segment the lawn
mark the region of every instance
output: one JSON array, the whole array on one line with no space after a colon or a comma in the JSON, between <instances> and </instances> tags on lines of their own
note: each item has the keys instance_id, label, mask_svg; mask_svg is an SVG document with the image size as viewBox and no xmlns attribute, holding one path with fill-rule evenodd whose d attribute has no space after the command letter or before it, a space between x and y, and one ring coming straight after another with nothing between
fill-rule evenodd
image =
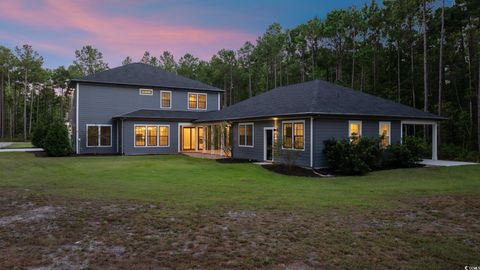
<instances>
[{"instance_id":1,"label":"lawn","mask_svg":"<svg viewBox=\"0 0 480 270\"><path fill-rule=\"evenodd\" d=\"M13 142L13 143L7 146L2 148L3 149L15 149L28 148L32 148L34 147L31 142Z\"/></svg>"},{"instance_id":2,"label":"lawn","mask_svg":"<svg viewBox=\"0 0 480 270\"><path fill-rule=\"evenodd\" d=\"M5 268L20 267L64 267L71 264L77 267L104 268L143 264L145 269L163 266L174 268L290 268L295 269L322 268L447 268L480 265L480 201L480 165L445 168L424 168L378 171L362 177L310 178L278 175L253 164L228 164L176 155L162 156L110 156L57 158L37 157L28 153L0 153L0 260Z\"/></svg>"}]
</instances>

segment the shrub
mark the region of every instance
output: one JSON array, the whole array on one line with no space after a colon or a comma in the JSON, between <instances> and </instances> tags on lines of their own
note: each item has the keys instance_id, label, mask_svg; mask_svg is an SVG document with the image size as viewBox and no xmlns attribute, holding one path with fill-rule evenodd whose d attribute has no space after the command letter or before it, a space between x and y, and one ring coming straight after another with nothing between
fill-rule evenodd
<instances>
[{"instance_id":1,"label":"shrub","mask_svg":"<svg viewBox=\"0 0 480 270\"><path fill-rule=\"evenodd\" d=\"M480 160L480 153L476 151L470 151L465 149L461 146L459 146L452 144L446 144L444 145L440 145L439 150L439 154L440 158L449 160L466 161L475 162L479 162Z\"/></svg>"},{"instance_id":2,"label":"shrub","mask_svg":"<svg viewBox=\"0 0 480 270\"><path fill-rule=\"evenodd\" d=\"M274 157L274 162L277 163L282 163L286 165L288 169L288 170L292 170L295 165L297 160L300 153L299 151L291 150L286 150L282 149L282 142L281 140L277 140L274 144L273 146L274 150L273 149Z\"/></svg>"},{"instance_id":3,"label":"shrub","mask_svg":"<svg viewBox=\"0 0 480 270\"><path fill-rule=\"evenodd\" d=\"M61 121L56 121L49 126L47 134L44 141L44 148L48 155L57 157L60 156L66 156L70 154L72 150L71 149L70 141L68 136L68 132L66 127Z\"/></svg>"},{"instance_id":4,"label":"shrub","mask_svg":"<svg viewBox=\"0 0 480 270\"><path fill-rule=\"evenodd\" d=\"M328 166L336 172L341 174L350 175L362 175L367 173L370 169L368 164L365 160L361 159L364 154L359 152L362 149L369 148L366 142L361 143L362 139L361 137L355 144L351 144L349 140L341 140L331 139L324 142L325 145L324 152L327 158L327 162ZM370 154L365 154L368 158L369 155Z\"/></svg>"},{"instance_id":5,"label":"shrub","mask_svg":"<svg viewBox=\"0 0 480 270\"><path fill-rule=\"evenodd\" d=\"M383 167L390 168L407 168L414 167L418 166L418 164L427 153L427 145L422 139L414 137L405 137L403 143L403 144L398 143L388 146L385 150L382 163Z\"/></svg>"},{"instance_id":6,"label":"shrub","mask_svg":"<svg viewBox=\"0 0 480 270\"><path fill-rule=\"evenodd\" d=\"M417 158L417 162L422 160L420 159L424 158L429 152L429 149L431 149L426 142L422 139L421 138L408 136L409 137L404 137L403 141L403 145L407 146L406 147L411 153L416 160Z\"/></svg>"},{"instance_id":7,"label":"shrub","mask_svg":"<svg viewBox=\"0 0 480 270\"><path fill-rule=\"evenodd\" d=\"M46 122L42 120L36 125L36 126L33 132L32 139L32 144L36 147L40 148L44 148L44 142L47 134L48 128L48 126Z\"/></svg>"}]
</instances>

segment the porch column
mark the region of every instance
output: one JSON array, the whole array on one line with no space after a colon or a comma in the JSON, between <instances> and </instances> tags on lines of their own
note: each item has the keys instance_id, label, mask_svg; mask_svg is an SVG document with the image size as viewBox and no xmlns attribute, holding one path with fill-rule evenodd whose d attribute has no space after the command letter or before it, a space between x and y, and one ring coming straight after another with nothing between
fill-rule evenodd
<instances>
[{"instance_id":1,"label":"porch column","mask_svg":"<svg viewBox=\"0 0 480 270\"><path fill-rule=\"evenodd\" d=\"M222 158L224 156L224 152L225 138L225 134L223 128L222 130L222 125L220 125L221 139L221 154Z\"/></svg>"},{"instance_id":2,"label":"porch column","mask_svg":"<svg viewBox=\"0 0 480 270\"><path fill-rule=\"evenodd\" d=\"M214 145L215 131L214 125L210 125L211 135L211 141L210 154L213 154L213 151L215 147Z\"/></svg>"},{"instance_id":3,"label":"porch column","mask_svg":"<svg viewBox=\"0 0 480 270\"><path fill-rule=\"evenodd\" d=\"M436 122L432 124L432 160L438 160L437 149L438 145L437 131L438 127L438 123Z\"/></svg>"},{"instance_id":4,"label":"porch column","mask_svg":"<svg viewBox=\"0 0 480 270\"><path fill-rule=\"evenodd\" d=\"M205 153L206 151L207 142L206 144L207 138L207 130L206 126L203 126L202 129L203 131L202 144L203 142L202 153Z\"/></svg>"}]
</instances>

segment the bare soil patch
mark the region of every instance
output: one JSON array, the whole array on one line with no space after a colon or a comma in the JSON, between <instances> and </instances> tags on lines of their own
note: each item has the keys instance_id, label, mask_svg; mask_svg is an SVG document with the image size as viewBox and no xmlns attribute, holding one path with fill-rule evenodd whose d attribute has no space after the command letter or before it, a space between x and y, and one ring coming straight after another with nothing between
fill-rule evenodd
<instances>
[{"instance_id":1,"label":"bare soil patch","mask_svg":"<svg viewBox=\"0 0 480 270\"><path fill-rule=\"evenodd\" d=\"M374 268L427 268L456 269L480 264L480 201L475 196L436 196L401 200L397 209L329 209L288 211L272 209L238 209L226 206L209 209L183 209L167 208L158 204L117 201L83 200L37 195L28 190L2 189L0 193L0 268L41 269L202 269L304 269L333 268L343 269Z\"/></svg>"}]
</instances>

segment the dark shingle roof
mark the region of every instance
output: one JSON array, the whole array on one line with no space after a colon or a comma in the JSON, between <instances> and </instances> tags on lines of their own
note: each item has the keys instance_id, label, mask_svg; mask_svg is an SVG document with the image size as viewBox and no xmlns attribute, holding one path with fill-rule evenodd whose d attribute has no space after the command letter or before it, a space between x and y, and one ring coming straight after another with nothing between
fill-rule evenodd
<instances>
[{"instance_id":1,"label":"dark shingle roof","mask_svg":"<svg viewBox=\"0 0 480 270\"><path fill-rule=\"evenodd\" d=\"M209 113L207 112L183 111L160 110L146 109L142 109L136 111L116 116L113 118L122 119L156 119L179 120L185 120L192 121L198 119L201 115Z\"/></svg>"},{"instance_id":2,"label":"dark shingle roof","mask_svg":"<svg viewBox=\"0 0 480 270\"><path fill-rule=\"evenodd\" d=\"M214 91L225 91L201 82L184 77L144 63L133 63L118 67L94 74L72 80L72 82L84 82L108 84L127 85L174 88L187 89Z\"/></svg>"},{"instance_id":3,"label":"dark shingle roof","mask_svg":"<svg viewBox=\"0 0 480 270\"><path fill-rule=\"evenodd\" d=\"M268 117L294 115L366 116L417 119L441 120L445 118L429 113L398 103L348 88L319 80L306 82L277 88L260 95L253 97L225 108L220 111L212 112L201 116L197 121L201 122L242 119Z\"/></svg>"}]
</instances>

